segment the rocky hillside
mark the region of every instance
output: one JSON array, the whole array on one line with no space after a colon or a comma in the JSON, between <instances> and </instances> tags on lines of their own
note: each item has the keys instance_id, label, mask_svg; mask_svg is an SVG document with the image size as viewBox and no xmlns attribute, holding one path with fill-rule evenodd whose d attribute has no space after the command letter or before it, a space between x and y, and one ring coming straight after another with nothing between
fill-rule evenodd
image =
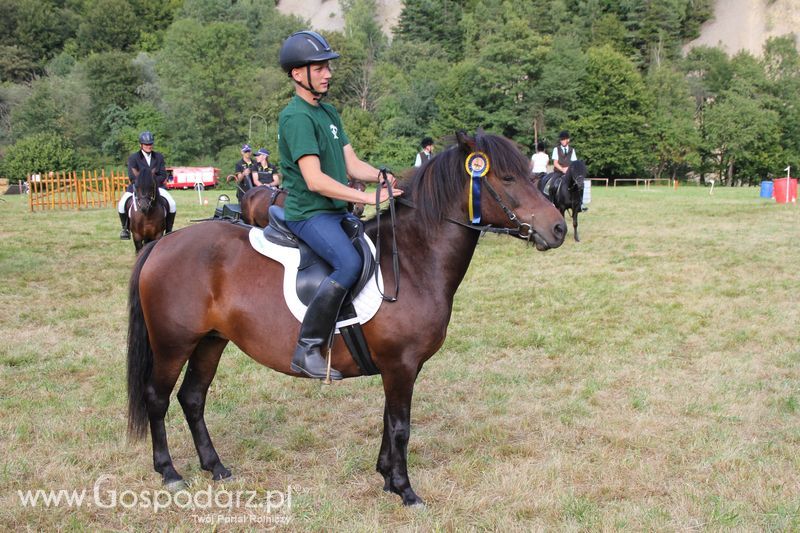
<instances>
[{"instance_id":1,"label":"rocky hillside","mask_svg":"<svg viewBox=\"0 0 800 533\"><path fill-rule=\"evenodd\" d=\"M720 46L730 54L734 54L740 50L747 50L756 55L760 55L763 44L769 37L783 35L794 31L800 33L800 0L716 0L714 18L703 25L700 37L685 46L686 51L697 45ZM294 14L309 21L312 28L320 30L342 30L344 25L342 11L339 0L279 0L277 6L280 11L287 14ZM379 19L385 32L390 35L393 27L397 22L403 6L402 0L378 0Z\"/></svg>"},{"instance_id":2,"label":"rocky hillside","mask_svg":"<svg viewBox=\"0 0 800 533\"><path fill-rule=\"evenodd\" d=\"M714 46L719 45L731 55L745 49L755 55L760 55L765 41L770 37L783 35L794 32L800 32L800 2L796 0L717 0L714 10L714 18L703 25L700 37L687 45L684 49L688 50L695 46L702 45Z\"/></svg>"},{"instance_id":3,"label":"rocky hillside","mask_svg":"<svg viewBox=\"0 0 800 533\"><path fill-rule=\"evenodd\" d=\"M293 14L309 21L312 28L319 30L341 30L344 26L342 10L339 0L278 0L277 5L278 10L285 14ZM391 36L391 30L399 18L403 5L402 0L377 0L379 19L385 33Z\"/></svg>"}]
</instances>

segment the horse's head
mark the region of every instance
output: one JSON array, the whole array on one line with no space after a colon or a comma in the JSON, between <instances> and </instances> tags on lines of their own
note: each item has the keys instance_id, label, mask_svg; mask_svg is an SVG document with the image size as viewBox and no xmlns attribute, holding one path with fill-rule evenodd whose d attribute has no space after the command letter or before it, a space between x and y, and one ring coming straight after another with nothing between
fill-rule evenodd
<instances>
[{"instance_id":1,"label":"horse's head","mask_svg":"<svg viewBox=\"0 0 800 533\"><path fill-rule=\"evenodd\" d=\"M571 162L565 175L567 177L570 190L580 189L582 191L584 187L584 182L587 175L587 168L585 164L581 159Z\"/></svg>"},{"instance_id":2,"label":"horse's head","mask_svg":"<svg viewBox=\"0 0 800 533\"><path fill-rule=\"evenodd\" d=\"M481 179L480 201L480 224L519 230L517 236L534 242L538 251L561 246L566 234L566 224L562 215L531 181L528 158L513 143L504 137L488 134L479 130L474 138L462 132L457 134L458 148L456 152L461 164L461 170L466 179L468 192L474 186L474 172L480 173L483 162L474 160L474 154L479 154L479 160L485 157L488 170ZM472 193L473 205L476 195ZM466 167L472 168L468 174ZM467 212L471 211L468 204Z\"/></svg>"},{"instance_id":3,"label":"horse's head","mask_svg":"<svg viewBox=\"0 0 800 533\"><path fill-rule=\"evenodd\" d=\"M150 212L158 203L159 195L157 182L150 169L145 167L136 177L134 195L137 209L146 214Z\"/></svg>"}]
</instances>

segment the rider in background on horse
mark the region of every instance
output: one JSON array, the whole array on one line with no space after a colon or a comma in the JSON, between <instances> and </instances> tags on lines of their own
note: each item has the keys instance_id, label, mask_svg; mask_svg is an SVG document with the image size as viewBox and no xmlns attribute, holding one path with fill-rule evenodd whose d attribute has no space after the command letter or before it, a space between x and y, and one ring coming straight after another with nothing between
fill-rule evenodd
<instances>
[{"instance_id":1,"label":"rider in background on horse","mask_svg":"<svg viewBox=\"0 0 800 533\"><path fill-rule=\"evenodd\" d=\"M280 176L275 165L269 162L270 152L264 148L260 148L256 153L256 160L255 173L253 179L257 185L266 185L274 187L278 187L280 184Z\"/></svg>"},{"instance_id":2,"label":"rider in background on horse","mask_svg":"<svg viewBox=\"0 0 800 533\"><path fill-rule=\"evenodd\" d=\"M549 159L545 151L545 142L539 141L536 148L537 150L535 154L531 157L531 171L534 178L540 179L547 174L548 170Z\"/></svg>"},{"instance_id":3,"label":"rider in background on horse","mask_svg":"<svg viewBox=\"0 0 800 533\"><path fill-rule=\"evenodd\" d=\"M570 144L570 136L568 131L565 130L560 132L559 137L559 145L553 149L552 157L555 173L559 175L565 174L571 162L578 160L575 149Z\"/></svg>"},{"instance_id":4,"label":"rider in background on horse","mask_svg":"<svg viewBox=\"0 0 800 533\"><path fill-rule=\"evenodd\" d=\"M284 41L279 55L280 65L294 83L295 95L279 115L279 148L284 188L289 192L284 205L286 225L312 249L333 267L333 272L322 283L307 308L291 364L291 370L313 378L325 379L327 366L321 352L326 347L333 332L340 307L348 291L356 283L362 267L360 256L340 224L348 217L347 202L366 203L371 201L371 194L348 187L348 176L363 181L380 182L380 171L358 158L345 132L340 116L333 106L320 101L328 92L332 76L330 61L340 56L332 50L325 38L313 31L298 31ZM380 189L379 202L389 200L388 189ZM331 368L330 379L342 379L341 373ZM394 184L394 176L387 173L387 179ZM403 192L395 188L395 196Z\"/></svg>"},{"instance_id":5,"label":"rider in background on horse","mask_svg":"<svg viewBox=\"0 0 800 533\"><path fill-rule=\"evenodd\" d=\"M236 164L235 169L235 177L237 185L237 199L240 204L244 194L254 186L253 179L253 173L255 172L256 164L251 158L252 149L248 144L244 144L241 149L242 157Z\"/></svg>"},{"instance_id":6,"label":"rider in background on horse","mask_svg":"<svg viewBox=\"0 0 800 533\"><path fill-rule=\"evenodd\" d=\"M421 144L422 150L417 154L416 159L414 165L416 167L421 167L423 163L424 163L430 160L432 156L432 152L434 145L433 141L430 137L426 137L422 139Z\"/></svg>"},{"instance_id":7,"label":"rider in background on horse","mask_svg":"<svg viewBox=\"0 0 800 533\"><path fill-rule=\"evenodd\" d=\"M166 219L166 233L172 232L176 211L176 204L174 200L164 187L167 177L164 158L161 153L153 151L154 137L150 131L144 131L139 136L140 150L132 154L127 161L127 170L130 183L118 204L118 211L122 227L120 234L120 240L130 240L129 221L126 205L127 200L133 197L134 184L137 178L141 174L143 169L148 168L157 181L160 196L168 202L168 213Z\"/></svg>"}]
</instances>

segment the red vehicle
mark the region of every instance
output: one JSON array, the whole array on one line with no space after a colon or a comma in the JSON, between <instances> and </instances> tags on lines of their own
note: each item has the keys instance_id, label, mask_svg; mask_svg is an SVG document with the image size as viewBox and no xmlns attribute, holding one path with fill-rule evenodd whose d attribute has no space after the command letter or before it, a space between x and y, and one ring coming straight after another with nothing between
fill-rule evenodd
<instances>
[{"instance_id":1,"label":"red vehicle","mask_svg":"<svg viewBox=\"0 0 800 533\"><path fill-rule=\"evenodd\" d=\"M197 183L202 183L205 189L216 186L218 182L220 169L213 167L167 167L167 171L168 175L166 185L167 189L190 189L195 187Z\"/></svg>"}]
</instances>

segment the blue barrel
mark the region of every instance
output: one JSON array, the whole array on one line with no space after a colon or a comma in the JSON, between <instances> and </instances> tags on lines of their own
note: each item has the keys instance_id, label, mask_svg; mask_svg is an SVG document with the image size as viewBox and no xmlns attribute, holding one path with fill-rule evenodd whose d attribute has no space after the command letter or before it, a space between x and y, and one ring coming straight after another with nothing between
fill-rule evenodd
<instances>
[{"instance_id":1,"label":"blue barrel","mask_svg":"<svg viewBox=\"0 0 800 533\"><path fill-rule=\"evenodd\" d=\"M761 181L760 196L762 198L768 198L768 199L773 197L773 181Z\"/></svg>"}]
</instances>

